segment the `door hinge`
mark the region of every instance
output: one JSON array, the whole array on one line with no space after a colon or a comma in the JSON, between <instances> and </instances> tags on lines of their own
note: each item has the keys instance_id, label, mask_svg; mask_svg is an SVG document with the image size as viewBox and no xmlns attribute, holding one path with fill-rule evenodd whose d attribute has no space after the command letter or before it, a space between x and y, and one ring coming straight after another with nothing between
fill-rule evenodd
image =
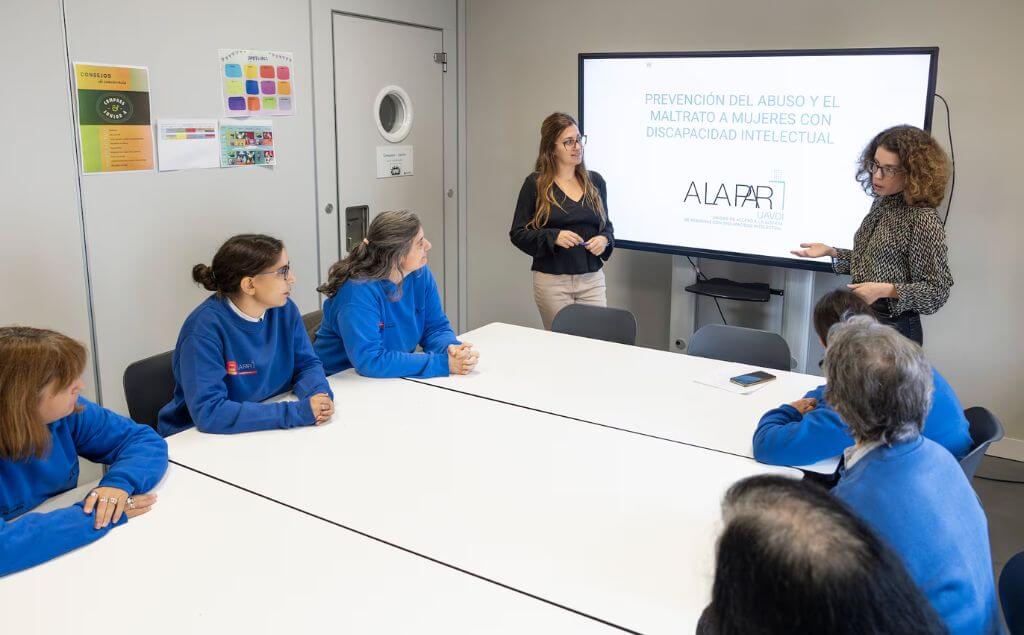
<instances>
[{"instance_id":1,"label":"door hinge","mask_svg":"<svg viewBox=\"0 0 1024 635\"><path fill-rule=\"evenodd\" d=\"M442 72L447 72L447 52L436 52L433 56L434 62L442 65Z\"/></svg>"}]
</instances>

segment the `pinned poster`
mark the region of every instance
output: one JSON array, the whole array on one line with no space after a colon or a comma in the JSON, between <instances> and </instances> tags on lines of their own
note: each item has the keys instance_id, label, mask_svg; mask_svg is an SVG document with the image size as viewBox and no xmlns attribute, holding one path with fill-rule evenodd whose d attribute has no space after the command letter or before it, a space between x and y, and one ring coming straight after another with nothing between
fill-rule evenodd
<instances>
[{"instance_id":1,"label":"pinned poster","mask_svg":"<svg viewBox=\"0 0 1024 635\"><path fill-rule=\"evenodd\" d=\"M294 56L291 52L239 49L219 49L219 62L224 112L225 117L266 116L280 116L293 115L295 110L293 78Z\"/></svg>"},{"instance_id":2,"label":"pinned poster","mask_svg":"<svg viewBox=\"0 0 1024 635\"><path fill-rule=\"evenodd\" d=\"M147 67L93 64L76 62L74 66L78 106L82 171L87 174L154 169L154 162L149 93L148 71Z\"/></svg>"},{"instance_id":3,"label":"pinned poster","mask_svg":"<svg viewBox=\"0 0 1024 635\"><path fill-rule=\"evenodd\" d=\"M220 145L218 141L218 123L216 119L159 119L157 125L157 146L160 171L209 168L216 168L220 166Z\"/></svg>"},{"instance_id":4,"label":"pinned poster","mask_svg":"<svg viewBox=\"0 0 1024 635\"><path fill-rule=\"evenodd\" d=\"M220 122L220 167L229 167L264 165L272 166L276 164L276 156L274 150L272 120L250 120L242 121L230 120Z\"/></svg>"}]
</instances>

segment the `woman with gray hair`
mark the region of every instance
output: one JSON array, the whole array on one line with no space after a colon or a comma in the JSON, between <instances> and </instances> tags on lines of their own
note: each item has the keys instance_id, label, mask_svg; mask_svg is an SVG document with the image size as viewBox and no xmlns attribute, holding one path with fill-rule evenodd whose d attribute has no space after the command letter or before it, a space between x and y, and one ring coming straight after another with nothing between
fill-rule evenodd
<instances>
[{"instance_id":1,"label":"woman with gray hair","mask_svg":"<svg viewBox=\"0 0 1024 635\"><path fill-rule=\"evenodd\" d=\"M430 377L469 373L475 365L478 355L468 343L459 343L443 310L435 281L426 265L431 244L426 238L420 221L414 213L404 210L381 212L370 224L366 239L329 270L328 281L317 289L328 296L323 309L323 320L317 333L314 348L329 375L354 367L362 375L373 377Z\"/></svg>"},{"instance_id":2,"label":"woman with gray hair","mask_svg":"<svg viewBox=\"0 0 1024 635\"><path fill-rule=\"evenodd\" d=\"M909 572L953 633L997 633L999 626L986 517L961 468L949 452L920 433L931 404L933 388L932 371L919 346L892 329L862 315L835 325L829 333L825 362L827 382L826 397L849 427L856 444L844 452L838 485L832 490L872 527L903 558Z\"/></svg>"}]
</instances>

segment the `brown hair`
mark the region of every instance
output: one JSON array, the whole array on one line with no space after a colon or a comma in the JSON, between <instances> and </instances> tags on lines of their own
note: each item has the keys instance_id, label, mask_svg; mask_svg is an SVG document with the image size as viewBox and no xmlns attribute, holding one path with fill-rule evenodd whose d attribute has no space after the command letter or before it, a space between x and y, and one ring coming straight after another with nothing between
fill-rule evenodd
<instances>
[{"instance_id":1,"label":"brown hair","mask_svg":"<svg viewBox=\"0 0 1024 635\"><path fill-rule=\"evenodd\" d=\"M43 390L53 381L61 391L83 374L86 361L86 350L80 343L55 331L21 326L0 327L0 459L15 461L44 457L51 447L50 431L40 419L39 408Z\"/></svg>"},{"instance_id":2,"label":"brown hair","mask_svg":"<svg viewBox=\"0 0 1024 635\"><path fill-rule=\"evenodd\" d=\"M538 175L536 183L537 191L537 202L534 217L526 224L529 229L538 229L544 227L550 217L552 205L564 210L554 196L553 190L557 164L555 155L558 138L566 128L577 125L576 120L570 115L556 111L544 119L541 128L541 137L538 154L534 168ZM602 229L606 222L606 216L599 192L591 180L583 160L575 168L575 177L584 189L584 202L591 207L600 218Z\"/></svg>"},{"instance_id":3,"label":"brown hair","mask_svg":"<svg viewBox=\"0 0 1024 635\"><path fill-rule=\"evenodd\" d=\"M900 159L900 165L906 172L906 185L903 191L903 197L907 204L912 206L937 208L945 196L945 190L950 174L949 160L945 152L930 134L914 126L902 125L889 128L876 135L866 147L861 155L856 178L867 193L873 194L871 176L869 166L874 160L876 150L881 147L898 155Z\"/></svg>"},{"instance_id":4,"label":"brown hair","mask_svg":"<svg viewBox=\"0 0 1024 635\"><path fill-rule=\"evenodd\" d=\"M377 215L370 224L365 240L357 245L346 257L332 265L329 270L327 282L319 286L317 290L329 297L333 297L347 280L388 280L393 271L400 268L401 261L410 251L421 226L421 222L416 214L408 210L384 211ZM401 282L393 299L398 299L401 295Z\"/></svg>"},{"instance_id":5,"label":"brown hair","mask_svg":"<svg viewBox=\"0 0 1024 635\"><path fill-rule=\"evenodd\" d=\"M836 324L854 315L867 315L875 318L875 313L865 300L848 289L836 289L824 295L815 306L813 312L813 323L815 330L822 342L827 344L829 330Z\"/></svg>"},{"instance_id":6,"label":"brown hair","mask_svg":"<svg viewBox=\"0 0 1024 635\"><path fill-rule=\"evenodd\" d=\"M218 250L213 259L211 267L200 263L192 268L192 279L208 290L216 292L220 295L230 295L238 292L242 279L259 273L264 269L276 263L284 248L283 242L276 238L260 234L241 234L229 238Z\"/></svg>"}]
</instances>

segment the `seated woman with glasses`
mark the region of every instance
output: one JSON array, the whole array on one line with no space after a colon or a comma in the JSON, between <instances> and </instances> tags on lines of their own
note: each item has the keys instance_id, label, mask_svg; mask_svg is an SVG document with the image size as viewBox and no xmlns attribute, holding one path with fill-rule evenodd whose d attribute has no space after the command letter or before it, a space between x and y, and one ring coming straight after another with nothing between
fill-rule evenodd
<instances>
[{"instance_id":1,"label":"seated woman with glasses","mask_svg":"<svg viewBox=\"0 0 1024 635\"><path fill-rule=\"evenodd\" d=\"M882 131L864 148L856 178L867 192L876 198L854 236L853 249L842 249L819 243L801 243L801 249L792 251L794 255L811 258L826 256L833 258L833 271L852 275L852 282L849 287L871 305L880 321L892 326L919 344L924 343L920 314L933 314L947 302L953 280L948 266L944 227L935 209L943 200L949 175L949 163L945 152L927 132L905 124Z\"/></svg>"},{"instance_id":2,"label":"seated woman with glasses","mask_svg":"<svg viewBox=\"0 0 1024 635\"><path fill-rule=\"evenodd\" d=\"M764 463L784 465L806 465L839 455L854 442L849 428L825 399L825 384L805 393L803 398L769 411L763 415L753 435L753 452L756 459ZM922 434L945 448L959 460L969 452L972 444L968 423L961 404L951 385L932 367L932 376L934 388L931 407L925 420ZM836 289L823 296L814 309L812 321L821 343L827 350L830 328L855 315L874 316L872 310L863 299L847 289Z\"/></svg>"},{"instance_id":3,"label":"seated woman with glasses","mask_svg":"<svg viewBox=\"0 0 1024 635\"><path fill-rule=\"evenodd\" d=\"M93 542L128 520L151 510L157 495L148 493L161 480L168 463L166 442L147 426L139 424L80 397L87 354L81 343L57 332L29 327L0 327L0 576L26 569ZM109 466L100 483L75 505L46 512L31 511L49 498L75 488L79 482L79 457Z\"/></svg>"},{"instance_id":4,"label":"seated woman with glasses","mask_svg":"<svg viewBox=\"0 0 1024 635\"><path fill-rule=\"evenodd\" d=\"M526 177L520 191L510 231L510 242L532 258L534 297L545 329L550 329L555 315L565 306L575 303L606 306L606 292L603 262L610 258L614 244L613 226L608 217L606 183L599 173L587 171L583 158L586 137L581 135L575 120L569 114L553 113L543 121L538 155L533 173Z\"/></svg>"},{"instance_id":5,"label":"seated woman with glasses","mask_svg":"<svg viewBox=\"0 0 1024 635\"><path fill-rule=\"evenodd\" d=\"M345 257L330 268L327 282L317 289L329 298L324 302L324 317L315 339L315 349L329 375L354 367L359 374L371 377L412 377L423 378L470 373L479 356L470 343L459 343L444 312L434 278L426 266L431 245L417 216L410 211L386 211L377 215L370 224L366 238Z\"/></svg>"},{"instance_id":6,"label":"seated woman with glasses","mask_svg":"<svg viewBox=\"0 0 1024 635\"><path fill-rule=\"evenodd\" d=\"M173 398L158 414L158 430L165 437L195 425L200 431L223 434L324 424L334 413L333 395L306 331L299 310L289 297L295 279L282 241L265 235L245 234L229 238L216 253L210 266L198 264L191 270L194 281L214 292L187 317L180 331L173 357L173 371L176 383ZM262 404L265 399L292 390L299 400Z\"/></svg>"}]
</instances>

